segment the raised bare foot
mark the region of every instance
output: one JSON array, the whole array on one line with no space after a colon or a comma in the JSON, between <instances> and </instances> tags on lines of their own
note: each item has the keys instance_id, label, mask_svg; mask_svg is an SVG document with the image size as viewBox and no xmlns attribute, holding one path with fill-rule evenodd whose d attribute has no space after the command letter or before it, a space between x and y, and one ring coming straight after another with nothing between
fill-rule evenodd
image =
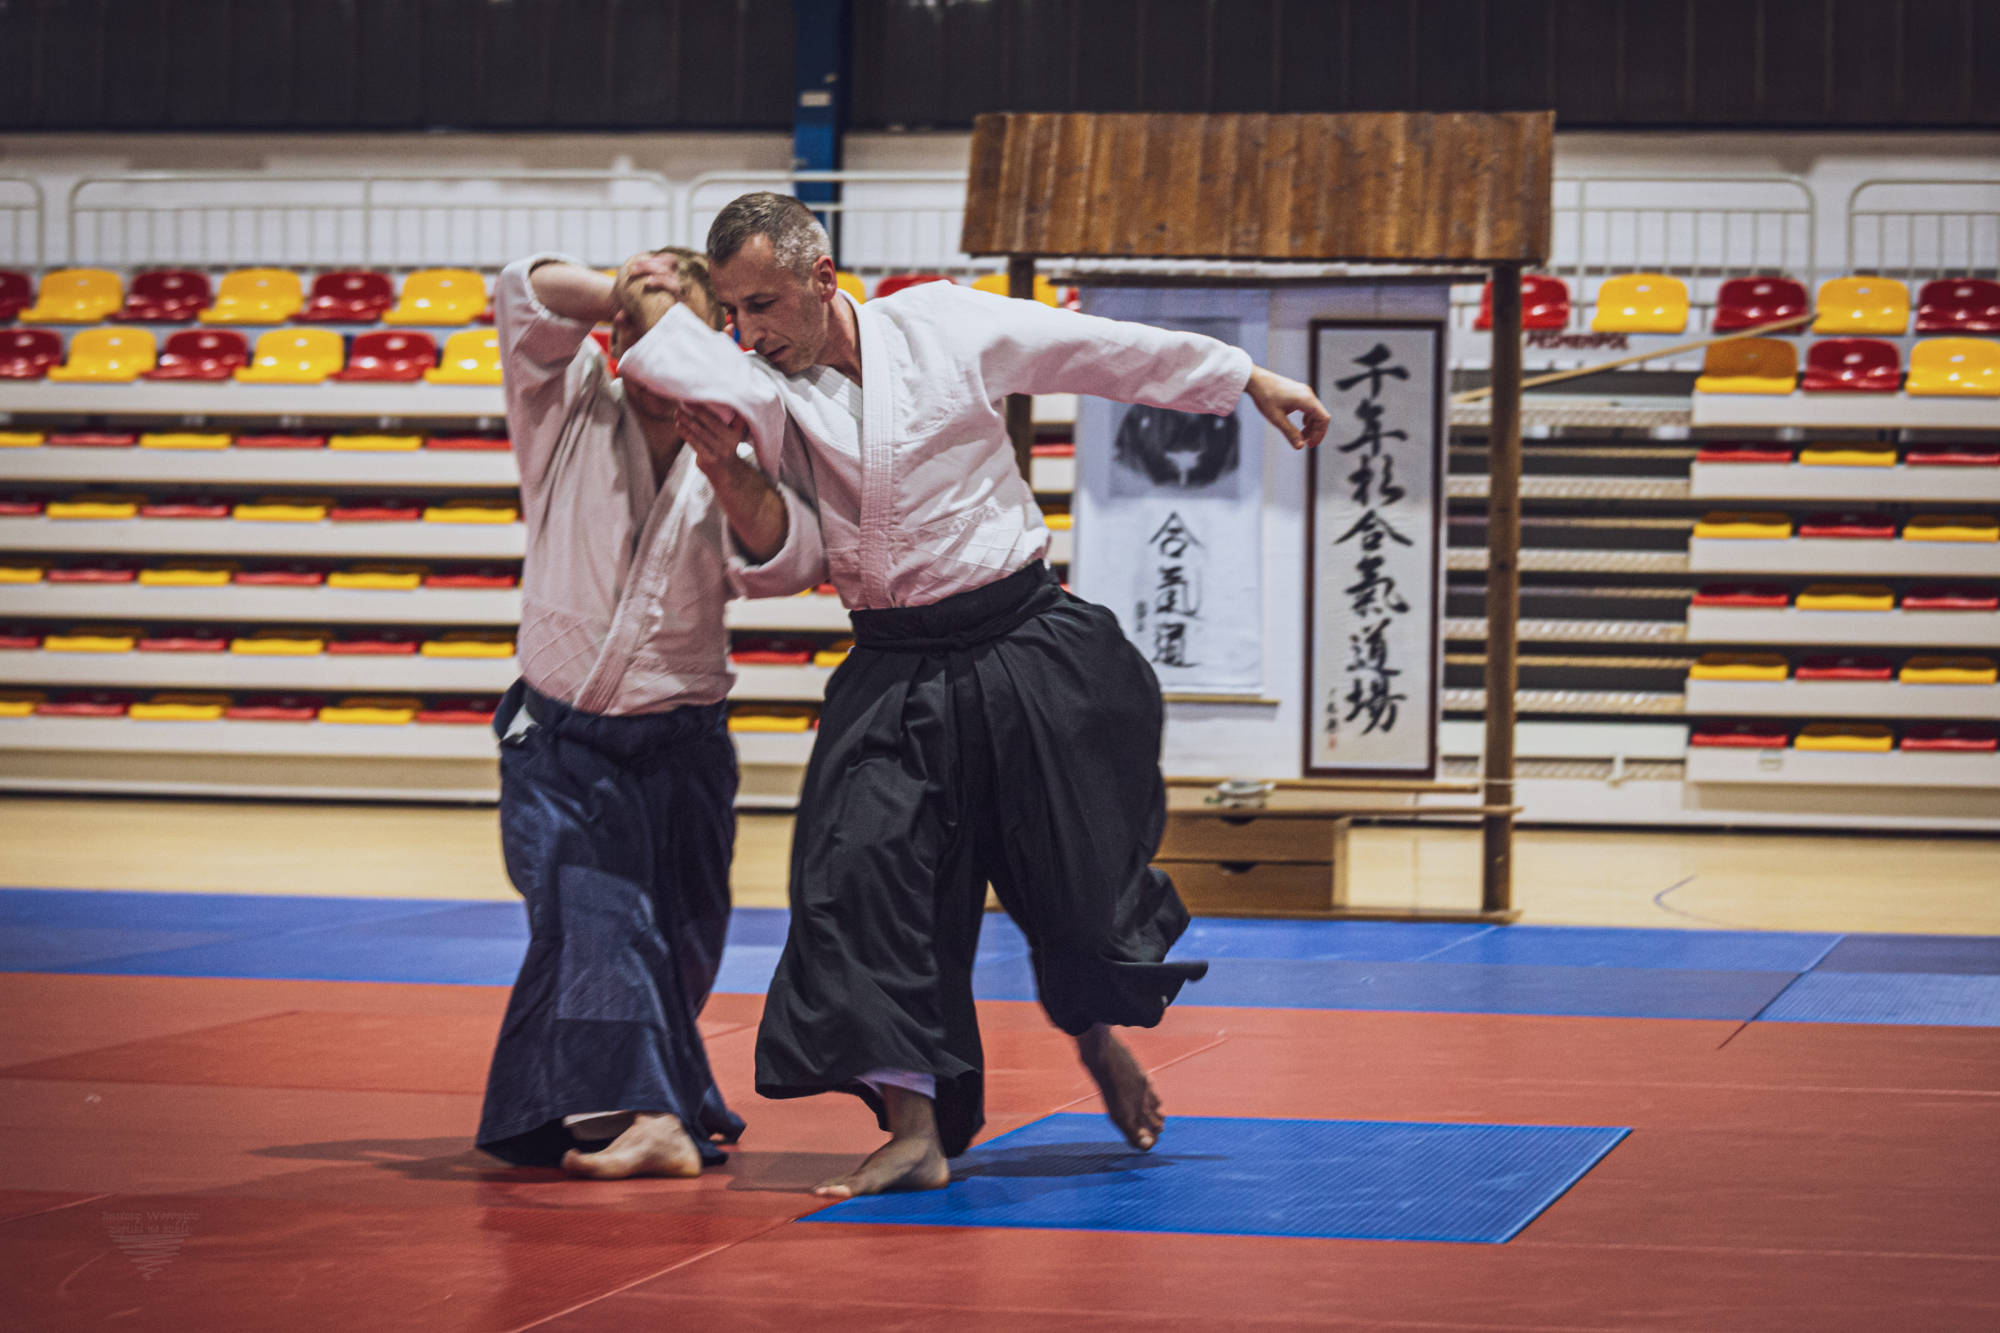
<instances>
[{"instance_id":1,"label":"raised bare foot","mask_svg":"<svg viewBox=\"0 0 2000 1333\"><path fill-rule=\"evenodd\" d=\"M1105 1025L1098 1025L1076 1039L1079 1056L1100 1090L1109 1117L1133 1148L1150 1152L1164 1127L1164 1117L1158 1096L1145 1072L1125 1046Z\"/></svg>"},{"instance_id":2,"label":"raised bare foot","mask_svg":"<svg viewBox=\"0 0 2000 1333\"><path fill-rule=\"evenodd\" d=\"M698 1177L702 1168L700 1152L675 1115L638 1113L632 1125L605 1147L589 1154L572 1148L563 1158L563 1168L574 1176L593 1179L620 1179L643 1176Z\"/></svg>"},{"instance_id":3,"label":"raised bare foot","mask_svg":"<svg viewBox=\"0 0 2000 1333\"><path fill-rule=\"evenodd\" d=\"M819 1197L836 1200L887 1192L941 1189L950 1181L949 1167L935 1138L898 1138L892 1139L870 1156L852 1172L821 1183L812 1192Z\"/></svg>"}]
</instances>

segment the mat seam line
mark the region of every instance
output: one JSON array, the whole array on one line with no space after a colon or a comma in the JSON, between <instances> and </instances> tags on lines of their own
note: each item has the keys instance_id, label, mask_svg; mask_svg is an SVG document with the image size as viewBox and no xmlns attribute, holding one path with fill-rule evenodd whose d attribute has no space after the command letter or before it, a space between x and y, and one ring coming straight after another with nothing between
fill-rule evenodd
<instances>
[{"instance_id":1,"label":"mat seam line","mask_svg":"<svg viewBox=\"0 0 2000 1333\"><path fill-rule=\"evenodd\" d=\"M747 1242L758 1239L798 1220L794 1217L784 1219L751 1234L718 1244L654 1272L648 1273L611 1289L521 1325L509 1329L506 1333L522 1333L576 1313L604 1300L727 1251Z\"/></svg>"},{"instance_id":2,"label":"mat seam line","mask_svg":"<svg viewBox=\"0 0 2000 1333\"><path fill-rule=\"evenodd\" d=\"M32 1212L14 1215L0 1222L0 1226L9 1225L73 1208L81 1207L115 1197L118 1191L114 1191L91 1195L85 1198L50 1205Z\"/></svg>"}]
</instances>

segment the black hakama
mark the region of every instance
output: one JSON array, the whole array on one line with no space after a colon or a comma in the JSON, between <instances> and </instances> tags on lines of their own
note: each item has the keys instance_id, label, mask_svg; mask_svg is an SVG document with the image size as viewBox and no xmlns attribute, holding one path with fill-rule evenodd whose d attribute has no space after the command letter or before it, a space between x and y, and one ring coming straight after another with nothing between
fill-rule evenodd
<instances>
[{"instance_id":1,"label":"black hakama","mask_svg":"<svg viewBox=\"0 0 2000 1333\"><path fill-rule=\"evenodd\" d=\"M1041 562L995 583L928 606L854 612L855 648L830 681L799 807L792 855L790 932L768 995L757 1046L757 1091L775 1099L843 1089L861 1096L883 1117L879 1095L857 1077L880 1068L934 1075L938 1126L946 1155L960 1154L983 1123L982 1057L970 979L988 881L1028 939L1041 1003L1054 1024L1074 1036L1097 1024L1155 1026L1184 983L1206 973L1205 962L1162 962L1189 919L1169 878L1149 865L1165 827L1164 787L1159 766L1163 706L1156 678L1107 610L1067 594Z\"/></svg>"},{"instance_id":2,"label":"black hakama","mask_svg":"<svg viewBox=\"0 0 2000 1333\"><path fill-rule=\"evenodd\" d=\"M505 1017L489 1075L478 1147L520 1165L555 1165L573 1143L564 1116L617 1111L667 1112L679 1117L710 1166L725 1160L708 1136L734 1141L743 1128L715 1086L696 1021L716 977L727 929L737 770L723 705L686 707L659 714L612 716L581 712L517 683L494 717L501 744L500 822L505 866L528 909L531 938ZM524 705L534 722L524 733L513 725Z\"/></svg>"}]
</instances>

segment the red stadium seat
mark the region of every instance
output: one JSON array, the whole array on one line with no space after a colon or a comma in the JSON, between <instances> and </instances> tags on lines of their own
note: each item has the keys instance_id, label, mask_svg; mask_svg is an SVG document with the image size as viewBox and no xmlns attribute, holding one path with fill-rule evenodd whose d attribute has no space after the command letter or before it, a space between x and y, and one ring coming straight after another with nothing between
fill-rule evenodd
<instances>
[{"instance_id":1,"label":"red stadium seat","mask_svg":"<svg viewBox=\"0 0 2000 1333\"><path fill-rule=\"evenodd\" d=\"M86 562L50 568L45 577L51 583L104 584L129 584L137 582L138 566L130 561L98 557L88 557Z\"/></svg>"},{"instance_id":2,"label":"red stadium seat","mask_svg":"<svg viewBox=\"0 0 2000 1333\"><path fill-rule=\"evenodd\" d=\"M316 449L326 447L326 437L322 435L309 435L282 433L239 434L235 439L233 447L251 449Z\"/></svg>"},{"instance_id":3,"label":"red stadium seat","mask_svg":"<svg viewBox=\"0 0 2000 1333\"><path fill-rule=\"evenodd\" d=\"M329 642L325 651L332 655L371 655L415 656L418 652L419 637L407 631L384 630L380 631L359 631L342 634Z\"/></svg>"},{"instance_id":4,"label":"red stadium seat","mask_svg":"<svg viewBox=\"0 0 2000 1333\"><path fill-rule=\"evenodd\" d=\"M404 521L413 522L421 520L423 510L419 503L394 497L377 497L343 502L329 510L328 519L335 521Z\"/></svg>"},{"instance_id":5,"label":"red stadium seat","mask_svg":"<svg viewBox=\"0 0 2000 1333\"><path fill-rule=\"evenodd\" d=\"M306 322L374 323L396 300L394 287L387 275L373 271L345 270L321 275L314 280L307 304L293 319Z\"/></svg>"},{"instance_id":6,"label":"red stadium seat","mask_svg":"<svg viewBox=\"0 0 2000 1333\"><path fill-rule=\"evenodd\" d=\"M1783 444L1764 442L1704 442L1698 447L1697 461L1704 463L1791 463L1795 457L1792 448Z\"/></svg>"},{"instance_id":7,"label":"red stadium seat","mask_svg":"<svg viewBox=\"0 0 2000 1333\"><path fill-rule=\"evenodd\" d=\"M221 653L227 651L230 636L214 628L168 630L141 637L136 644L138 651L149 652Z\"/></svg>"},{"instance_id":8,"label":"red stadium seat","mask_svg":"<svg viewBox=\"0 0 2000 1333\"><path fill-rule=\"evenodd\" d=\"M253 567L238 572L232 581L236 584L250 586L307 587L324 585L326 572L321 568L301 562L284 562Z\"/></svg>"},{"instance_id":9,"label":"red stadium seat","mask_svg":"<svg viewBox=\"0 0 2000 1333\"><path fill-rule=\"evenodd\" d=\"M0 333L0 380L41 380L48 377L48 368L62 364L62 335L52 328L4 328Z\"/></svg>"},{"instance_id":10,"label":"red stadium seat","mask_svg":"<svg viewBox=\"0 0 2000 1333\"><path fill-rule=\"evenodd\" d=\"M1749 608L1783 608L1790 604L1790 595L1785 587L1778 585L1754 584L1715 584L1702 586L1693 596L1692 605Z\"/></svg>"},{"instance_id":11,"label":"red stadium seat","mask_svg":"<svg viewBox=\"0 0 2000 1333\"><path fill-rule=\"evenodd\" d=\"M731 661L740 664L803 665L809 664L817 645L813 640L792 638L757 636L741 639L730 655Z\"/></svg>"},{"instance_id":12,"label":"red stadium seat","mask_svg":"<svg viewBox=\"0 0 2000 1333\"><path fill-rule=\"evenodd\" d=\"M902 274L889 276L879 280L873 299L880 299L910 287L932 282L953 282L947 275L932 274Z\"/></svg>"},{"instance_id":13,"label":"red stadium seat","mask_svg":"<svg viewBox=\"0 0 2000 1333\"><path fill-rule=\"evenodd\" d=\"M1522 326L1524 330L1560 330L1567 327L1571 318L1570 296L1566 284L1559 278L1550 275L1524 274L1522 280ZM1483 289L1480 309L1474 327L1481 330L1491 329L1492 323L1492 285L1490 279Z\"/></svg>"},{"instance_id":14,"label":"red stadium seat","mask_svg":"<svg viewBox=\"0 0 2000 1333\"><path fill-rule=\"evenodd\" d=\"M213 293L207 275L193 270L170 269L145 272L135 276L121 308L108 316L111 320L131 322L178 323L191 321L213 302Z\"/></svg>"},{"instance_id":15,"label":"red stadium seat","mask_svg":"<svg viewBox=\"0 0 2000 1333\"><path fill-rule=\"evenodd\" d=\"M449 436L434 435L427 438L424 447L428 449L447 451L508 451L511 447L511 441L505 436L475 435Z\"/></svg>"},{"instance_id":16,"label":"red stadium seat","mask_svg":"<svg viewBox=\"0 0 2000 1333\"><path fill-rule=\"evenodd\" d=\"M249 721L285 721L308 722L314 721L324 701L319 695L271 694L248 694L225 709L225 717L230 720Z\"/></svg>"},{"instance_id":17,"label":"red stadium seat","mask_svg":"<svg viewBox=\"0 0 2000 1333\"><path fill-rule=\"evenodd\" d=\"M2000 333L2000 283L1989 279L1963 278L1928 282L1921 288L1915 330L1920 333Z\"/></svg>"},{"instance_id":18,"label":"red stadium seat","mask_svg":"<svg viewBox=\"0 0 2000 1333\"><path fill-rule=\"evenodd\" d=\"M331 378L345 381L414 382L422 379L425 371L437 365L438 351L434 338L428 333L419 331L383 330L360 334L354 338L346 367Z\"/></svg>"},{"instance_id":19,"label":"red stadium seat","mask_svg":"<svg viewBox=\"0 0 2000 1333\"><path fill-rule=\"evenodd\" d=\"M44 501L40 498L29 494L16 492L0 495L0 517L30 517L41 514L44 509Z\"/></svg>"},{"instance_id":20,"label":"red stadium seat","mask_svg":"<svg viewBox=\"0 0 2000 1333\"><path fill-rule=\"evenodd\" d=\"M1909 447L1904 456L1905 463L1912 466L1983 467L2000 467L2000 445L1922 445Z\"/></svg>"},{"instance_id":21,"label":"red stadium seat","mask_svg":"<svg viewBox=\"0 0 2000 1333\"><path fill-rule=\"evenodd\" d=\"M1718 293L1712 324L1713 331L1723 332L1760 326L1808 314L1813 307L1803 285L1793 280L1777 277L1733 278L1723 283Z\"/></svg>"},{"instance_id":22,"label":"red stadium seat","mask_svg":"<svg viewBox=\"0 0 2000 1333\"><path fill-rule=\"evenodd\" d=\"M1908 751L1983 752L1990 753L2000 749L2000 737L1991 725L1975 723L1931 722L1914 722L1905 728L1900 747Z\"/></svg>"},{"instance_id":23,"label":"red stadium seat","mask_svg":"<svg viewBox=\"0 0 2000 1333\"><path fill-rule=\"evenodd\" d=\"M44 379L50 368L61 363L64 356L64 344L60 334L48 329L11 329L0 331L0 379Z\"/></svg>"},{"instance_id":24,"label":"red stadium seat","mask_svg":"<svg viewBox=\"0 0 2000 1333\"><path fill-rule=\"evenodd\" d=\"M227 519L233 506L229 500L203 496L174 496L142 504L138 514L143 518L184 518Z\"/></svg>"},{"instance_id":25,"label":"red stadium seat","mask_svg":"<svg viewBox=\"0 0 2000 1333\"><path fill-rule=\"evenodd\" d=\"M110 717L122 716L138 697L136 691L70 690L60 692L36 708L36 714L45 716Z\"/></svg>"},{"instance_id":26,"label":"red stadium seat","mask_svg":"<svg viewBox=\"0 0 2000 1333\"><path fill-rule=\"evenodd\" d=\"M25 273L12 270L0 270L0 322L12 321L35 300L33 283Z\"/></svg>"},{"instance_id":27,"label":"red stadium seat","mask_svg":"<svg viewBox=\"0 0 2000 1333\"><path fill-rule=\"evenodd\" d=\"M53 433L48 437L47 444L52 447L94 447L115 448L136 447L138 437L134 432L78 431Z\"/></svg>"},{"instance_id":28,"label":"red stadium seat","mask_svg":"<svg viewBox=\"0 0 2000 1333\"><path fill-rule=\"evenodd\" d=\"M249 362L249 347L243 335L233 330L217 329L193 329L175 332L169 336L156 366L143 374L148 380L213 382L230 380L235 370Z\"/></svg>"},{"instance_id":29,"label":"red stadium seat","mask_svg":"<svg viewBox=\"0 0 2000 1333\"><path fill-rule=\"evenodd\" d=\"M1890 681L1894 678L1893 666L1888 658L1871 655L1815 654L1803 658L1796 667L1793 678L1800 680Z\"/></svg>"},{"instance_id":30,"label":"red stadium seat","mask_svg":"<svg viewBox=\"0 0 2000 1333\"><path fill-rule=\"evenodd\" d=\"M1725 748L1784 748L1788 741L1788 732L1782 724L1766 722L1738 722L1734 723L1700 723L1695 725L1689 738L1689 746Z\"/></svg>"},{"instance_id":31,"label":"red stadium seat","mask_svg":"<svg viewBox=\"0 0 2000 1333\"><path fill-rule=\"evenodd\" d=\"M1902 377L1899 353L1895 343L1870 338L1830 338L1813 342L1808 351L1802 386L1808 392L1895 392L1900 389Z\"/></svg>"},{"instance_id":32,"label":"red stadium seat","mask_svg":"<svg viewBox=\"0 0 2000 1333\"><path fill-rule=\"evenodd\" d=\"M415 722L422 724L490 725L498 706L498 696L481 696L472 698L447 698L430 701L416 713Z\"/></svg>"},{"instance_id":33,"label":"red stadium seat","mask_svg":"<svg viewBox=\"0 0 2000 1333\"><path fill-rule=\"evenodd\" d=\"M1985 612L2000 610L2000 594L1982 587L1934 586L1911 588L1901 599L1902 609L1912 611L1956 611Z\"/></svg>"},{"instance_id":34,"label":"red stadium seat","mask_svg":"<svg viewBox=\"0 0 2000 1333\"><path fill-rule=\"evenodd\" d=\"M1897 525L1893 519L1885 515L1862 513L1824 513L1809 516L1798 524L1797 535L1802 538L1890 539L1896 537Z\"/></svg>"},{"instance_id":35,"label":"red stadium seat","mask_svg":"<svg viewBox=\"0 0 2000 1333\"><path fill-rule=\"evenodd\" d=\"M518 586L518 576L512 569L498 566L478 566L468 569L428 573L423 580L423 586L433 588L486 589L504 589Z\"/></svg>"}]
</instances>

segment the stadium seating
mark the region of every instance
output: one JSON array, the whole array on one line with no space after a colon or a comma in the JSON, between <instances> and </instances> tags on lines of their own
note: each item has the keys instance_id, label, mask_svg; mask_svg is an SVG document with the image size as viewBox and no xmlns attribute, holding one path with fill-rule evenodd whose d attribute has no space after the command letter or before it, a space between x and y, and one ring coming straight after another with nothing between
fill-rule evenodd
<instances>
[{"instance_id":1,"label":"stadium seating","mask_svg":"<svg viewBox=\"0 0 2000 1333\"><path fill-rule=\"evenodd\" d=\"M44 378L52 367L60 364L65 353L62 337L51 329L9 329L0 331L0 379L26 380Z\"/></svg>"},{"instance_id":2,"label":"stadium seating","mask_svg":"<svg viewBox=\"0 0 2000 1333\"><path fill-rule=\"evenodd\" d=\"M1061 297L1057 288L1039 273L1033 279L1033 298L1052 307L1060 307ZM1008 274L1003 273L980 276L972 285L977 290L1003 295L1010 294Z\"/></svg>"},{"instance_id":3,"label":"stadium seating","mask_svg":"<svg viewBox=\"0 0 2000 1333\"><path fill-rule=\"evenodd\" d=\"M1717 333L1761 326L1802 316L1811 310L1808 294L1802 284L1789 279L1777 277L1734 278L1724 282L1718 292L1711 328Z\"/></svg>"},{"instance_id":4,"label":"stadium seating","mask_svg":"<svg viewBox=\"0 0 2000 1333\"><path fill-rule=\"evenodd\" d=\"M909 287L931 282L952 282L947 275L928 273L891 275L878 281L874 295L875 299L880 299L894 294Z\"/></svg>"},{"instance_id":5,"label":"stadium seating","mask_svg":"<svg viewBox=\"0 0 2000 1333\"><path fill-rule=\"evenodd\" d=\"M1797 353L1793 343L1773 338L1745 338L1712 344L1706 349L1703 369L1694 386L1699 392L1731 394L1790 394L1797 384Z\"/></svg>"},{"instance_id":6,"label":"stadium seating","mask_svg":"<svg viewBox=\"0 0 2000 1333\"><path fill-rule=\"evenodd\" d=\"M214 299L208 278L200 272L183 269L165 269L136 274L122 307L110 314L109 319L125 322L183 323L195 319Z\"/></svg>"},{"instance_id":7,"label":"stadium seating","mask_svg":"<svg viewBox=\"0 0 2000 1333\"><path fill-rule=\"evenodd\" d=\"M497 333L489 330L467 330L452 334L446 343L439 365L424 371L424 379L430 383L465 385L498 385L501 380Z\"/></svg>"},{"instance_id":8,"label":"stadium seating","mask_svg":"<svg viewBox=\"0 0 2000 1333\"><path fill-rule=\"evenodd\" d=\"M1571 319L1572 309L1567 285L1560 279L1551 275L1524 274L1522 278L1522 326L1524 330L1560 330L1567 327ZM1481 306L1474 325L1475 329L1486 330L1492 327L1492 284L1490 279L1482 289Z\"/></svg>"},{"instance_id":9,"label":"stadium seating","mask_svg":"<svg viewBox=\"0 0 2000 1333\"><path fill-rule=\"evenodd\" d=\"M1592 331L1652 334L1675 334L1685 330L1690 310L1686 284L1668 275L1643 273L1608 277L1598 289Z\"/></svg>"},{"instance_id":10,"label":"stadium seating","mask_svg":"<svg viewBox=\"0 0 2000 1333\"><path fill-rule=\"evenodd\" d=\"M1828 338L1809 345L1802 385L1807 392L1896 392L1901 388L1902 376L1899 353L1895 344L1876 338Z\"/></svg>"},{"instance_id":11,"label":"stadium seating","mask_svg":"<svg viewBox=\"0 0 2000 1333\"><path fill-rule=\"evenodd\" d=\"M438 363L438 348L430 333L414 330L369 331L355 337L346 366L332 377L343 381L412 382L422 379L425 372Z\"/></svg>"},{"instance_id":12,"label":"stadium seating","mask_svg":"<svg viewBox=\"0 0 2000 1333\"><path fill-rule=\"evenodd\" d=\"M321 275L314 280L307 305L294 317L301 322L375 323L395 302L395 291L387 276L378 272L355 270L342 270Z\"/></svg>"},{"instance_id":13,"label":"stadium seating","mask_svg":"<svg viewBox=\"0 0 2000 1333\"><path fill-rule=\"evenodd\" d=\"M1915 328L1918 333L2000 333L2000 283L1989 279L1963 278L1927 282L1920 290Z\"/></svg>"},{"instance_id":14,"label":"stadium seating","mask_svg":"<svg viewBox=\"0 0 2000 1333\"><path fill-rule=\"evenodd\" d=\"M1907 288L1900 281L1876 276L1836 278L1823 283L1819 289L1816 320L1812 326L1813 333L1842 335L1855 334L1897 335L1905 332L1909 323L1909 296Z\"/></svg>"},{"instance_id":15,"label":"stadium seating","mask_svg":"<svg viewBox=\"0 0 2000 1333\"><path fill-rule=\"evenodd\" d=\"M33 304L34 298L33 286L27 274L19 271L0 269L0 322L7 322L16 319L21 311Z\"/></svg>"},{"instance_id":16,"label":"stadium seating","mask_svg":"<svg viewBox=\"0 0 2000 1333\"><path fill-rule=\"evenodd\" d=\"M141 328L117 328L99 327L79 331L70 341L67 362L48 370L48 379L66 382L130 382L146 371L153 369L157 362L157 347L152 331Z\"/></svg>"},{"instance_id":17,"label":"stadium seating","mask_svg":"<svg viewBox=\"0 0 2000 1333\"><path fill-rule=\"evenodd\" d=\"M1917 342L1912 349L1907 390L1913 395L2000 397L2000 344L1988 339L1956 337L1927 339Z\"/></svg>"},{"instance_id":18,"label":"stadium seating","mask_svg":"<svg viewBox=\"0 0 2000 1333\"><path fill-rule=\"evenodd\" d=\"M483 278L475 271L464 269L429 269L414 272L405 277L398 303L381 314L382 323L393 325L458 325L472 322L486 306L487 295Z\"/></svg>"},{"instance_id":19,"label":"stadium seating","mask_svg":"<svg viewBox=\"0 0 2000 1333\"><path fill-rule=\"evenodd\" d=\"M147 379L165 381L225 381L249 362L249 348L242 334L230 329L179 330L168 337L155 368L144 373Z\"/></svg>"},{"instance_id":20,"label":"stadium seating","mask_svg":"<svg viewBox=\"0 0 2000 1333\"><path fill-rule=\"evenodd\" d=\"M90 268L70 268L50 271L43 276L37 302L19 313L18 318L25 323L68 323L91 324L107 318L123 304L122 286L117 276L106 270Z\"/></svg>"},{"instance_id":21,"label":"stadium seating","mask_svg":"<svg viewBox=\"0 0 2000 1333\"><path fill-rule=\"evenodd\" d=\"M341 368L345 349L344 341L337 332L324 329L288 328L268 332L260 336L251 363L234 371L235 380L246 383L285 384L319 384Z\"/></svg>"},{"instance_id":22,"label":"stadium seating","mask_svg":"<svg viewBox=\"0 0 2000 1333\"><path fill-rule=\"evenodd\" d=\"M283 324L299 311L304 301L299 275L288 270L260 268L232 271L222 278L213 304L198 315L205 324Z\"/></svg>"}]
</instances>

